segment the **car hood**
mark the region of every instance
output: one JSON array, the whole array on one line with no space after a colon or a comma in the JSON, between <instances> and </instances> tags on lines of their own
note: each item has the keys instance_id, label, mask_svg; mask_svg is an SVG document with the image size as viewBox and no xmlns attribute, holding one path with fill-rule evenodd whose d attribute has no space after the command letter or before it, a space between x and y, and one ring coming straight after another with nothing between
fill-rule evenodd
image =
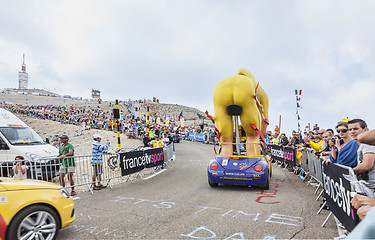
<instances>
[{"instance_id":1,"label":"car hood","mask_svg":"<svg viewBox=\"0 0 375 240\"><path fill-rule=\"evenodd\" d=\"M4 189L8 191L22 190L43 189L54 189L58 190L63 187L62 186L52 183L43 181L28 179L20 179L8 178L0 177L0 192L3 188Z\"/></svg>"}]
</instances>

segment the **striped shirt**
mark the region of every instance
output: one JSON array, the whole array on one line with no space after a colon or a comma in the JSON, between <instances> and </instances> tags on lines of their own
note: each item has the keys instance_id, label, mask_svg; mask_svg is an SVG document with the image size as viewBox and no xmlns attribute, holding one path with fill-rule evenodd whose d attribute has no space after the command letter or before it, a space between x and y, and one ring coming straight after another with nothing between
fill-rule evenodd
<instances>
[{"instance_id":1,"label":"striped shirt","mask_svg":"<svg viewBox=\"0 0 375 240\"><path fill-rule=\"evenodd\" d=\"M93 155L91 160L91 164L95 164L102 163L102 155L109 152L105 151L110 147L110 143L109 141L105 144L107 145L101 145L100 142L96 141L95 140L92 144L92 155Z\"/></svg>"}]
</instances>

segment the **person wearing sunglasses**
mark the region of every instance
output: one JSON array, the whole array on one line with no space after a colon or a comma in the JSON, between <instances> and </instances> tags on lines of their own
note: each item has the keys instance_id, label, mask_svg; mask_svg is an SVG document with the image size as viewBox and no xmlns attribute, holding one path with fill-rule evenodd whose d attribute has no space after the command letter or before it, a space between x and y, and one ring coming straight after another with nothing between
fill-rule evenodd
<instances>
[{"instance_id":1,"label":"person wearing sunglasses","mask_svg":"<svg viewBox=\"0 0 375 240\"><path fill-rule=\"evenodd\" d=\"M340 137L335 137L335 142L330 141L331 150L330 159L323 162L325 164L331 162L347 166L352 168L357 166L357 151L359 147L358 143L350 136L348 129L348 122L339 122L336 127L336 131Z\"/></svg>"}]
</instances>

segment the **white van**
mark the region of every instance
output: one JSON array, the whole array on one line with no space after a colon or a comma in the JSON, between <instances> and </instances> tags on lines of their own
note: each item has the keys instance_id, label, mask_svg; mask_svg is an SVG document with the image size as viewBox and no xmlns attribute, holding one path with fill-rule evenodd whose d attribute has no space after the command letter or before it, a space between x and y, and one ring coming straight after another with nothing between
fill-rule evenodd
<instances>
[{"instance_id":1,"label":"white van","mask_svg":"<svg viewBox=\"0 0 375 240\"><path fill-rule=\"evenodd\" d=\"M31 168L32 174L39 175L49 175L48 179L52 179L51 177L55 175L56 169L52 170L49 166L48 171L46 167L47 162L46 158L56 157L58 154L58 149L46 143L34 130L12 113L4 109L0 108L0 165L4 166L5 165L10 166L9 163L13 163L16 156L23 156L26 162L28 162L35 168Z\"/></svg>"}]
</instances>

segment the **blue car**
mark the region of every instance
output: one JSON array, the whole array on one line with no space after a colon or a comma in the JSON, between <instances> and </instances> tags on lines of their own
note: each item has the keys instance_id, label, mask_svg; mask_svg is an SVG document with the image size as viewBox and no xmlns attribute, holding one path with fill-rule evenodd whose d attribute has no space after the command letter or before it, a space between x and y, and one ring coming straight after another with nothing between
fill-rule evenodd
<instances>
[{"instance_id":1,"label":"blue car","mask_svg":"<svg viewBox=\"0 0 375 240\"><path fill-rule=\"evenodd\" d=\"M211 187L217 187L219 183L224 184L243 185L256 186L261 187L265 189L269 189L269 186L271 174L271 167L270 162L267 156L265 157L261 156L257 157L235 156L228 157L222 156L217 156L209 163L208 170L208 182Z\"/></svg>"}]
</instances>

